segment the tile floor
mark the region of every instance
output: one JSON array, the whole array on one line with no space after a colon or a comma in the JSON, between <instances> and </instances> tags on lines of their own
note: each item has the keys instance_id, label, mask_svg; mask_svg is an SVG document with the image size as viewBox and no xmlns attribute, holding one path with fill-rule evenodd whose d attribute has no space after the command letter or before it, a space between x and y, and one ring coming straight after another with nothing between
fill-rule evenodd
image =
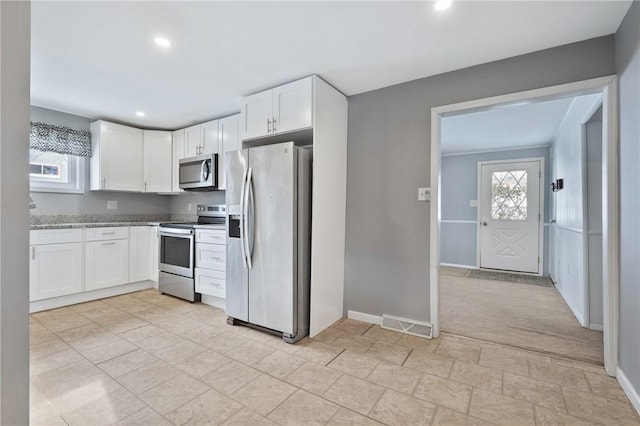
<instances>
[{"instance_id":1,"label":"tile floor","mask_svg":"<svg viewBox=\"0 0 640 426\"><path fill-rule=\"evenodd\" d=\"M312 424L346 425L357 424L418 425L547 425L640 424L638 417L615 380L605 375L603 368L448 335L432 341L384 330L377 326L344 319L316 337L289 346L276 337L244 327L226 325L224 311L205 305L191 304L148 290L31 315L31 425L132 425L207 424L211 425Z\"/></svg>"}]
</instances>

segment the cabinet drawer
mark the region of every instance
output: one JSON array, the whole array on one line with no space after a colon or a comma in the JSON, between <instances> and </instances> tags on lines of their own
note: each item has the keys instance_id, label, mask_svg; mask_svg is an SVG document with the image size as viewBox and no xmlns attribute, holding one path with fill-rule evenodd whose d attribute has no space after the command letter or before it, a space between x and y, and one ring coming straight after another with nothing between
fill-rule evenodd
<instances>
[{"instance_id":1,"label":"cabinet drawer","mask_svg":"<svg viewBox=\"0 0 640 426\"><path fill-rule=\"evenodd\" d=\"M115 240L118 239L129 239L129 228L125 226L121 227L111 227L89 228L85 228L85 240L88 241Z\"/></svg>"},{"instance_id":2,"label":"cabinet drawer","mask_svg":"<svg viewBox=\"0 0 640 426\"><path fill-rule=\"evenodd\" d=\"M208 243L217 244L226 244L226 232L224 229L218 230L200 229L196 229L196 242Z\"/></svg>"},{"instance_id":3,"label":"cabinet drawer","mask_svg":"<svg viewBox=\"0 0 640 426\"><path fill-rule=\"evenodd\" d=\"M196 255L195 266L198 268L202 268L211 269L219 271L226 271L226 245L216 244L196 243Z\"/></svg>"},{"instance_id":4,"label":"cabinet drawer","mask_svg":"<svg viewBox=\"0 0 640 426\"><path fill-rule=\"evenodd\" d=\"M224 272L195 268L195 288L196 292L208 295L222 298L226 298L226 275Z\"/></svg>"},{"instance_id":5,"label":"cabinet drawer","mask_svg":"<svg viewBox=\"0 0 640 426\"><path fill-rule=\"evenodd\" d=\"M70 229L61 229L39 230L34 230L30 231L30 245L50 244L63 243L82 242L82 228L72 228Z\"/></svg>"}]
</instances>

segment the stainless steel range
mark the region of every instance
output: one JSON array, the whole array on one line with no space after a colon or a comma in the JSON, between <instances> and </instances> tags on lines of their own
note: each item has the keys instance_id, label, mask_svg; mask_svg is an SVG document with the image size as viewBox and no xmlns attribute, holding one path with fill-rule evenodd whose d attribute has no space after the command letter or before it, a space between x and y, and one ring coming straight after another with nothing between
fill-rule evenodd
<instances>
[{"instance_id":1,"label":"stainless steel range","mask_svg":"<svg viewBox=\"0 0 640 426\"><path fill-rule=\"evenodd\" d=\"M159 246L159 292L175 296L193 302L200 302L201 295L195 292L194 270L195 266L195 227L217 226L226 224L226 205L197 205L198 221L190 223L160 223L159 235L160 239Z\"/></svg>"}]
</instances>

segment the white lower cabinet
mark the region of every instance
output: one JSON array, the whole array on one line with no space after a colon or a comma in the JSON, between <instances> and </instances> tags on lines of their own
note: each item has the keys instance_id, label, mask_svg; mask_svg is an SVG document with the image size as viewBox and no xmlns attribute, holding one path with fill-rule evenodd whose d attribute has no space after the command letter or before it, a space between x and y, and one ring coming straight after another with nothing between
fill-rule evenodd
<instances>
[{"instance_id":1,"label":"white lower cabinet","mask_svg":"<svg viewBox=\"0 0 640 426\"><path fill-rule=\"evenodd\" d=\"M82 292L83 255L82 250L82 242L71 243L32 245L30 249L30 302Z\"/></svg>"},{"instance_id":2,"label":"white lower cabinet","mask_svg":"<svg viewBox=\"0 0 640 426\"><path fill-rule=\"evenodd\" d=\"M226 272L199 268L195 268L195 286L196 292L208 295L222 298L226 297Z\"/></svg>"},{"instance_id":3,"label":"white lower cabinet","mask_svg":"<svg viewBox=\"0 0 640 426\"><path fill-rule=\"evenodd\" d=\"M115 286L129 283L129 243L128 239L119 239L121 240L97 241L85 242L85 290L92 290Z\"/></svg>"},{"instance_id":4,"label":"white lower cabinet","mask_svg":"<svg viewBox=\"0 0 640 426\"><path fill-rule=\"evenodd\" d=\"M131 226L129 236L129 282L137 282L151 279L152 266L153 260L153 247L152 234L153 228L148 226Z\"/></svg>"},{"instance_id":5,"label":"white lower cabinet","mask_svg":"<svg viewBox=\"0 0 640 426\"><path fill-rule=\"evenodd\" d=\"M226 231L215 229L196 229L195 285L196 292L203 294L222 298L226 298Z\"/></svg>"}]
</instances>

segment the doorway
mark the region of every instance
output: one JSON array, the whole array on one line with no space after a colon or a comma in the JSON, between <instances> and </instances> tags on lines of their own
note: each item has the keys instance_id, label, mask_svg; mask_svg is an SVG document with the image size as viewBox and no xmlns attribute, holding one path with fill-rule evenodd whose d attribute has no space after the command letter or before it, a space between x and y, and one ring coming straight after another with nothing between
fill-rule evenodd
<instances>
[{"instance_id":1,"label":"doorway","mask_svg":"<svg viewBox=\"0 0 640 426\"><path fill-rule=\"evenodd\" d=\"M434 108L432 110L432 163L431 174L432 178L431 229L430 280L431 320L435 337L440 331L440 296L441 226L440 213L442 192L440 147L441 133L441 119L463 112L470 112L490 108L500 108L508 105L546 101L566 97L599 93L603 95L603 144L602 159L603 163L602 204L603 217L602 260L603 269L602 274L604 365L609 375L615 375L617 355L617 323L611 319L616 318L618 308L617 303L618 279L616 266L618 258L617 242L619 238L617 217L616 213L618 192L617 171L617 139L616 128L612 125L616 119L616 77L606 77L597 79L540 89Z\"/></svg>"},{"instance_id":2,"label":"doorway","mask_svg":"<svg viewBox=\"0 0 640 426\"><path fill-rule=\"evenodd\" d=\"M541 268L542 240L540 236L542 215L541 216L543 197L540 192L544 159L533 159L504 162L478 162L478 169L478 197L479 201L478 212L478 264L480 268L542 274Z\"/></svg>"}]
</instances>

